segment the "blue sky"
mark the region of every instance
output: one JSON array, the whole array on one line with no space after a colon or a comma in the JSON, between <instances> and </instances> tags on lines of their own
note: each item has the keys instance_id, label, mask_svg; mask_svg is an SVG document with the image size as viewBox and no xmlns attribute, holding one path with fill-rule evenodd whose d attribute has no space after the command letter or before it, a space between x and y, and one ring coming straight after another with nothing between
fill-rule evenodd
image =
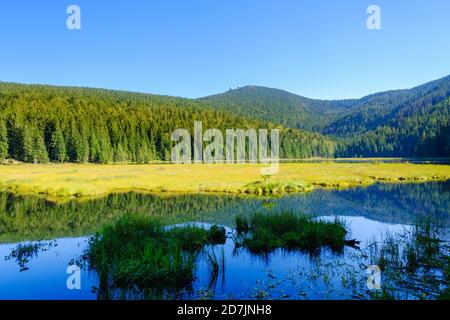
<instances>
[{"instance_id":1,"label":"blue sky","mask_svg":"<svg viewBox=\"0 0 450 320\"><path fill-rule=\"evenodd\" d=\"M279 88L312 98L352 98L384 90L411 87L450 74L450 0L411 1L403 0L226 0L70 0L41 0L37 1L5 0L0 4L0 81L98 87L190 97L198 97L225 91L231 86L260 85ZM377 32L366 29L366 8L373 3L381 7L382 29ZM80 5L82 29L71 31L66 28L66 8L72 4Z\"/></svg>"}]
</instances>

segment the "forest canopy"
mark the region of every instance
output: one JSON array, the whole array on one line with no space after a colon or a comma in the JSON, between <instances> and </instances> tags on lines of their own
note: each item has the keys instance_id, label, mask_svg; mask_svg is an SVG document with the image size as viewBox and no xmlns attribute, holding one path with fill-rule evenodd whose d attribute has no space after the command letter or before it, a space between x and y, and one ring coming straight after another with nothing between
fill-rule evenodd
<instances>
[{"instance_id":1,"label":"forest canopy","mask_svg":"<svg viewBox=\"0 0 450 320\"><path fill-rule=\"evenodd\" d=\"M175 142L171 141L171 134L175 129L182 128L191 129L195 121L202 121L205 128L216 128L224 132L227 128L246 129L251 128L280 129L281 148L280 152L281 158L332 157L335 151L335 143L330 139L320 134L307 132L231 114L218 110L191 99L94 89L44 86L1 83L0 91L0 160L11 158L19 161L36 163L53 162L90 162L97 163L120 162L146 163L157 160L170 160L171 152Z\"/></svg>"},{"instance_id":2,"label":"forest canopy","mask_svg":"<svg viewBox=\"0 0 450 320\"><path fill-rule=\"evenodd\" d=\"M33 163L56 162L82 162L105 163L115 162L146 163L153 161L170 161L172 148L177 143L171 140L173 130L183 128L192 132L194 121L202 121L204 128L216 128L225 133L225 129L280 129L280 157L286 159L326 157L450 157L450 76L411 89L383 92L358 99L327 101L309 99L280 90L261 87L245 87L218 95L197 99L191 99L98 89L0 83L0 161L7 159Z\"/></svg>"}]
</instances>

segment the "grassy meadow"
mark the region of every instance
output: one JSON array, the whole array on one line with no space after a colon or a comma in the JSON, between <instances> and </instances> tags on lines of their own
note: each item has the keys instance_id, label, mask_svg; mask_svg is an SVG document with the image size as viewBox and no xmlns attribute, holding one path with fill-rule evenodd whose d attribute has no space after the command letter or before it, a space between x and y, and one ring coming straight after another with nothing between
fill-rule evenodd
<instances>
[{"instance_id":1,"label":"grassy meadow","mask_svg":"<svg viewBox=\"0 0 450 320\"><path fill-rule=\"evenodd\" d=\"M0 190L19 194L44 195L49 198L54 197L95 197L115 193L135 191L154 193L164 192L181 193L237 193L260 194L276 194L286 192L305 192L319 187L332 188L343 188L360 185L368 185L378 181L394 182L444 180L450 179L450 165L415 164L351 163L327 163L300 163L280 164L279 172L266 182L260 174L261 165L249 164L185 165L163 164L138 165L120 164L103 165L87 164L46 164L36 165L30 164L4 165L0 166Z\"/></svg>"}]
</instances>

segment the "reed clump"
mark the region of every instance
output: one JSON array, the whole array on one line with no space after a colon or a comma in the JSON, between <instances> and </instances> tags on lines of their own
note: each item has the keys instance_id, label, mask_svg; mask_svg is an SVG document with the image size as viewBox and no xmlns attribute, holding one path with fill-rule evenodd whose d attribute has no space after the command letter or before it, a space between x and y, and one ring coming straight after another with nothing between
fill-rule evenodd
<instances>
[{"instance_id":1,"label":"reed clump","mask_svg":"<svg viewBox=\"0 0 450 320\"><path fill-rule=\"evenodd\" d=\"M381 294L382 298L386 296L394 298L403 299L402 292L409 292L417 298L424 299L449 299L450 267L450 257L444 241L439 238L440 231L438 227L433 224L429 218L424 221L419 221L410 229L398 234L387 234L381 242L374 242L370 244L370 263L379 266L383 274L385 279Z\"/></svg>"},{"instance_id":2,"label":"reed clump","mask_svg":"<svg viewBox=\"0 0 450 320\"><path fill-rule=\"evenodd\" d=\"M346 244L345 239L347 232L346 228L343 222L336 220L331 222L323 221L317 221L305 216L296 215L292 213L270 214L264 214L258 213L253 215L248 219L244 217L236 217L236 223L237 231L241 239L239 244L256 253L261 252L268 252L278 248L308 250L312 251L324 246L339 250Z\"/></svg>"},{"instance_id":3,"label":"reed clump","mask_svg":"<svg viewBox=\"0 0 450 320\"><path fill-rule=\"evenodd\" d=\"M176 290L188 286L195 278L195 273L197 257L205 245L220 243L222 238L217 241L220 228L215 227L210 230L194 226L187 226L167 228L158 219L128 215L121 218L114 224L104 227L102 231L91 239L87 255L91 265L99 274L101 282L118 288L125 289L134 287L143 288L149 287L164 290Z\"/></svg>"}]
</instances>

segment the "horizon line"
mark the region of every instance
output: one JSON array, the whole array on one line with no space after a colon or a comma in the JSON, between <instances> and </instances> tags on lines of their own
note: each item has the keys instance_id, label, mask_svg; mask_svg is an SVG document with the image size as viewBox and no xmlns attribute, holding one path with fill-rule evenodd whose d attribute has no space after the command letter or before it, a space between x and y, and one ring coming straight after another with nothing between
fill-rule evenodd
<instances>
[{"instance_id":1,"label":"horizon line","mask_svg":"<svg viewBox=\"0 0 450 320\"><path fill-rule=\"evenodd\" d=\"M367 94L362 96L349 98L340 98L326 99L314 97L314 98L295 93L284 89L261 85L255 85L249 84L232 89L232 88L220 92L194 98L171 94L155 93L149 92L137 91L130 89L124 89L101 87L77 85L63 85L59 84L43 83L21 82L0 80L0 84L9 84L31 86L45 86L57 88L67 88L84 89L109 91L113 91L119 93L129 93L143 95L168 97L192 100L198 100L223 94L225 94L230 91L242 90L242 89L251 87L282 91L296 96L312 100L327 101L335 101L358 100L381 93L409 90L437 81L450 77L450 74L446 74L448 75L406 88L388 89Z\"/></svg>"}]
</instances>

